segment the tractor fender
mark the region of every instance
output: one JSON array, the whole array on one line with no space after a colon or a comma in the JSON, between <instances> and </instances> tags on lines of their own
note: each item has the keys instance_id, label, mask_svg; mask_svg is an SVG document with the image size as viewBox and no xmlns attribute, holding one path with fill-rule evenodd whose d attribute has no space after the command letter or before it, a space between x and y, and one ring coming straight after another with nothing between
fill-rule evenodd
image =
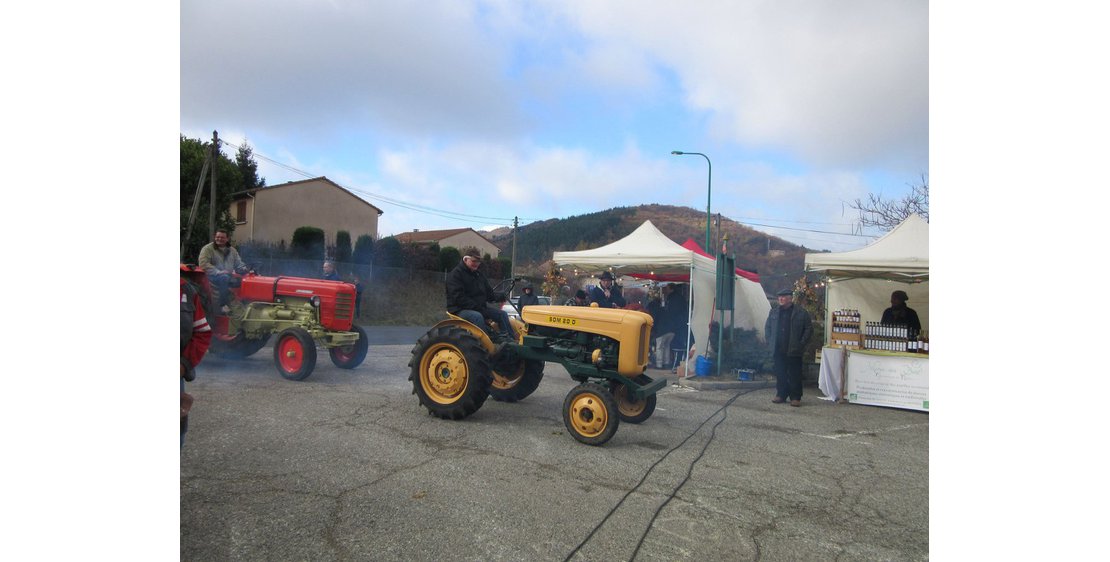
<instances>
[{"instance_id":1,"label":"tractor fender","mask_svg":"<svg viewBox=\"0 0 1110 562\"><path fill-rule=\"evenodd\" d=\"M495 349L495 345L483 329L460 317L448 313L449 318L439 322L430 329L429 333L435 332L439 328L448 326L461 328L469 332L480 341L487 354L492 354Z\"/></svg>"}]
</instances>

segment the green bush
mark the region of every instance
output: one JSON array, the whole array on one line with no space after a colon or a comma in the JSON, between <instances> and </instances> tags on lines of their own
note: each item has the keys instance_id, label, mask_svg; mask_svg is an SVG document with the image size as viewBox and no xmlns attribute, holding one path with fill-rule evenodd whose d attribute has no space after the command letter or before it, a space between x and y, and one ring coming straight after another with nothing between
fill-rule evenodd
<instances>
[{"instance_id":1,"label":"green bush","mask_svg":"<svg viewBox=\"0 0 1110 562\"><path fill-rule=\"evenodd\" d=\"M456 267L461 260L462 254L457 248L448 246L440 249L439 256L439 270L444 271L449 271Z\"/></svg>"},{"instance_id":2,"label":"green bush","mask_svg":"<svg viewBox=\"0 0 1110 562\"><path fill-rule=\"evenodd\" d=\"M373 263L374 255L374 250L375 244L372 236L363 234L359 236L356 240L352 256L352 260L355 264L364 265L369 265Z\"/></svg>"},{"instance_id":3,"label":"green bush","mask_svg":"<svg viewBox=\"0 0 1110 562\"><path fill-rule=\"evenodd\" d=\"M290 248L293 259L314 260L323 260L325 253L325 235L323 230L317 227L303 226L298 228L294 231Z\"/></svg>"},{"instance_id":4,"label":"green bush","mask_svg":"<svg viewBox=\"0 0 1110 562\"><path fill-rule=\"evenodd\" d=\"M375 244L374 259L374 264L381 267L394 267L399 268L405 266L404 259L404 253L401 244L397 238L390 236L377 241Z\"/></svg>"},{"instance_id":5,"label":"green bush","mask_svg":"<svg viewBox=\"0 0 1110 562\"><path fill-rule=\"evenodd\" d=\"M340 230L336 233L335 250L334 257L335 261L342 263L350 263L352 255L351 237L349 232L344 230Z\"/></svg>"}]
</instances>

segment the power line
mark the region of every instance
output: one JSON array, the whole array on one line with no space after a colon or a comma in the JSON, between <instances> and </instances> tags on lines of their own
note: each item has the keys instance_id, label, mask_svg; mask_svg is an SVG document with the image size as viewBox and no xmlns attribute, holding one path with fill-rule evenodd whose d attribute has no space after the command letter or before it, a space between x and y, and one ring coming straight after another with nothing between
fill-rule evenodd
<instances>
[{"instance_id":1,"label":"power line","mask_svg":"<svg viewBox=\"0 0 1110 562\"><path fill-rule=\"evenodd\" d=\"M475 215L444 210L402 201L374 193L366 190L355 188L335 182L343 188L366 198L422 213L430 214L446 218L479 224L486 224L491 221L498 221L503 222L507 225L512 222L514 218ZM289 165L277 161L252 150L252 155L285 169L309 179L317 176ZM221 139L221 143L239 150L239 146ZM537 219L525 218L524 220L530 221L541 220Z\"/></svg>"},{"instance_id":2,"label":"power line","mask_svg":"<svg viewBox=\"0 0 1110 562\"><path fill-rule=\"evenodd\" d=\"M460 213L402 201L365 190L336 183L345 189L366 198L421 213L429 214L445 218L484 225L491 221L497 221L509 225L515 219L531 222L545 220L540 218L514 217L495 217ZM732 217L735 222L748 226L756 226L802 232L866 238L876 238L872 235L834 232L748 222L742 222ZM259 158L308 179L318 177L305 171L278 161L252 150L252 156ZM802 224L839 224L824 222L787 220L788 219L769 219L784 222L790 222ZM239 150L240 146L220 138L221 143ZM738 217L744 221L752 217Z\"/></svg>"},{"instance_id":3,"label":"power line","mask_svg":"<svg viewBox=\"0 0 1110 562\"><path fill-rule=\"evenodd\" d=\"M755 226L759 226L767 228L772 228L795 231L834 235L841 236L852 236L868 238L872 238L876 237L872 235L835 232L789 227L748 222L744 223L739 223L746 226L750 225Z\"/></svg>"}]
</instances>

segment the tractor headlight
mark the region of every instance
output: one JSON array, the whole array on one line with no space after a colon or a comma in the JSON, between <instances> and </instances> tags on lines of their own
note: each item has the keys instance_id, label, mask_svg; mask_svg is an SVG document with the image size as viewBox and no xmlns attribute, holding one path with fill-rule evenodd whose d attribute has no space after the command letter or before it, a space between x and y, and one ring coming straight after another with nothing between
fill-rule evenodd
<instances>
[{"instance_id":1,"label":"tractor headlight","mask_svg":"<svg viewBox=\"0 0 1110 562\"><path fill-rule=\"evenodd\" d=\"M321 300L319 296L312 296L309 300L310 305L314 308L320 308L321 304Z\"/></svg>"}]
</instances>

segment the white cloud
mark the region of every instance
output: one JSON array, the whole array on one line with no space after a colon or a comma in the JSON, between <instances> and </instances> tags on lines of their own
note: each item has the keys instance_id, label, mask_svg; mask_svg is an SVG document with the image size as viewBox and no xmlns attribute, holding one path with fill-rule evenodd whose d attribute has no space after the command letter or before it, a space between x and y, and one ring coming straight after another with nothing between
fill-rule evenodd
<instances>
[{"instance_id":1,"label":"white cloud","mask_svg":"<svg viewBox=\"0 0 1110 562\"><path fill-rule=\"evenodd\" d=\"M369 4L340 0L325 4L303 0L266 4L237 1L194 0L181 5L181 130L220 130L224 138L250 138L257 151L291 166L411 204L468 216L445 217L383 204L382 233L468 225L479 227L513 218L541 219L654 202L701 208L705 203L705 166L668 155L670 148L707 151L714 160L714 211L772 219L848 223L842 203L878 190L863 178L881 175L913 179L928 169L928 5L925 1L847 0L831 3L820 0L745 1L741 3L554 0L525 3L501 0ZM260 172L271 184L301 177L259 159Z\"/></svg>"},{"instance_id":2,"label":"white cloud","mask_svg":"<svg viewBox=\"0 0 1110 562\"><path fill-rule=\"evenodd\" d=\"M444 0L416 3L313 2L255 3L198 0L182 3L181 84L182 114L194 122L232 120L260 134L298 133L304 135L332 135L345 126L383 127L398 131L436 133L464 130L472 134L496 134L518 129L521 122L501 71L506 54L476 28L472 5Z\"/></svg>"},{"instance_id":3,"label":"white cloud","mask_svg":"<svg viewBox=\"0 0 1110 562\"><path fill-rule=\"evenodd\" d=\"M613 43L632 44L664 63L679 76L691 107L712 112L712 126L720 136L748 145L775 145L821 165L871 165L891 159L911 169L922 166L927 154L928 95L928 3L923 1L848 0L834 3L822 0L762 1L723 4L715 2L646 3L630 0L601 3L583 0L551 3L552 9L560 9L593 40L586 47L601 50Z\"/></svg>"}]
</instances>

